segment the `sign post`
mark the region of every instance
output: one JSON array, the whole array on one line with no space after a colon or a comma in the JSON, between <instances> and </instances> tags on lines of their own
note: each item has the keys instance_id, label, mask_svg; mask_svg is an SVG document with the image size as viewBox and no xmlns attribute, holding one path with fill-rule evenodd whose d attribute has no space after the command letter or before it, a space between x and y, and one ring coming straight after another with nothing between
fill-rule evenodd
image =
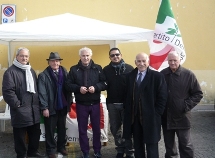
<instances>
[{"instance_id":1,"label":"sign post","mask_svg":"<svg viewBox=\"0 0 215 158\"><path fill-rule=\"evenodd\" d=\"M15 23L16 21L16 6L11 4L3 4L1 5L2 11L2 24L11 23Z\"/></svg>"}]
</instances>

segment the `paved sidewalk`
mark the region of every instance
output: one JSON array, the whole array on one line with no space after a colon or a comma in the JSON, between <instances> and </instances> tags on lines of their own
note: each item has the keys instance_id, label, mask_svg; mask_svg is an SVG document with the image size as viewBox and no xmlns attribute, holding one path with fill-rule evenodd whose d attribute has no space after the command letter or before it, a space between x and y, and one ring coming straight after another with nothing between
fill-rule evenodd
<instances>
[{"instance_id":1,"label":"paved sidewalk","mask_svg":"<svg viewBox=\"0 0 215 158\"><path fill-rule=\"evenodd\" d=\"M197 109L197 108L192 111L192 128L191 130L192 134L192 138L195 149L195 158L215 158L215 111L211 110ZM10 121L7 121L6 126L6 131L4 132L0 132L0 158L15 158L16 156L14 149L13 142L12 129L10 125ZM109 133L109 141L107 144L107 146L103 146L102 149L103 158L115 158L116 153L114 145L113 137ZM80 148L78 143L70 143L67 147L69 154L66 158L80 158L81 154ZM159 145L160 158L164 158L165 149L164 146L163 139L160 140ZM40 147L39 151L43 153L45 153L45 146L44 142L40 142ZM92 146L91 144L90 157L93 158L93 153ZM59 155L58 157L63 157Z\"/></svg>"}]
</instances>

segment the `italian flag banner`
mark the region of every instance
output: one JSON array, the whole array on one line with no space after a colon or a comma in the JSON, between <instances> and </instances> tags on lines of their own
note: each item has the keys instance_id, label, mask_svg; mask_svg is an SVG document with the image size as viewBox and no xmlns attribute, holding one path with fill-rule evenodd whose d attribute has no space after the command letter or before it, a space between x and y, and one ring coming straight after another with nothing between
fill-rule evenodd
<instances>
[{"instance_id":1,"label":"italian flag banner","mask_svg":"<svg viewBox=\"0 0 215 158\"><path fill-rule=\"evenodd\" d=\"M179 64L183 64L186 59L186 55L185 50L180 31L173 14L171 6L169 0L162 0L160 6L158 13L154 32L152 38L153 39L148 40L150 48L150 67L155 70L160 71L165 68L169 66L167 61L167 57L168 53L175 50L176 51L180 54L181 59L181 63Z\"/></svg>"}]
</instances>

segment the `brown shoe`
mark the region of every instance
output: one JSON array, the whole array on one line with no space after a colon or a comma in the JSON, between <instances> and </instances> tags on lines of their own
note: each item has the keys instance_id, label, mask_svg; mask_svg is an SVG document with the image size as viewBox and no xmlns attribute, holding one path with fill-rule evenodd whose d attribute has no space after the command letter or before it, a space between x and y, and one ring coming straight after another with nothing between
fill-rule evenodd
<instances>
[{"instance_id":1,"label":"brown shoe","mask_svg":"<svg viewBox=\"0 0 215 158\"><path fill-rule=\"evenodd\" d=\"M63 149L59 151L58 152L65 156L69 154L68 153L65 149Z\"/></svg>"},{"instance_id":2,"label":"brown shoe","mask_svg":"<svg viewBox=\"0 0 215 158\"><path fill-rule=\"evenodd\" d=\"M48 155L49 158L57 158L55 154L50 154L52 155Z\"/></svg>"}]
</instances>

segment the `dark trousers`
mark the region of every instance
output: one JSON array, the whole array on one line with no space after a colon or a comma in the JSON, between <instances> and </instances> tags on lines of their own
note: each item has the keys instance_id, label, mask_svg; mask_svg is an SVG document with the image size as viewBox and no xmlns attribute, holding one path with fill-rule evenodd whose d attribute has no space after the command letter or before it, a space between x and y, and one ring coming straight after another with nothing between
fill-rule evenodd
<instances>
[{"instance_id":1,"label":"dark trousers","mask_svg":"<svg viewBox=\"0 0 215 158\"><path fill-rule=\"evenodd\" d=\"M134 154L133 148L132 139L126 139L125 142L122 138L122 136L123 132L122 127L124 116L124 109L123 104L107 104L107 107L109 115L110 130L114 138L115 143L116 147L117 153L126 153L127 156L130 156Z\"/></svg>"},{"instance_id":2,"label":"dark trousers","mask_svg":"<svg viewBox=\"0 0 215 158\"><path fill-rule=\"evenodd\" d=\"M183 158L194 158L194 153L193 146L191 140L190 129L177 129L167 130L167 129L164 125L163 127L163 131L165 147L166 149L165 158L177 158L178 156L178 154L175 139L175 134L177 135L178 139L179 149L180 157Z\"/></svg>"},{"instance_id":3,"label":"dark trousers","mask_svg":"<svg viewBox=\"0 0 215 158\"><path fill-rule=\"evenodd\" d=\"M17 158L22 158L26 156L26 150L27 151L27 153L32 154L36 152L37 152L39 145L40 133L41 135L40 124L38 123L31 126L24 127L20 128L17 128L13 127L14 142L15 146L15 150L17 154ZM28 152L26 148L25 138L27 132L28 136L28 141L29 139L28 146Z\"/></svg>"},{"instance_id":4,"label":"dark trousers","mask_svg":"<svg viewBox=\"0 0 215 158\"><path fill-rule=\"evenodd\" d=\"M144 137L143 128L141 124L138 116L135 116L135 118L134 123L132 129L133 127L133 135L134 143L134 147L135 153L134 151L135 158L159 158L158 143L144 143ZM146 154L145 151L145 147L146 149Z\"/></svg>"},{"instance_id":5,"label":"dark trousers","mask_svg":"<svg viewBox=\"0 0 215 158\"><path fill-rule=\"evenodd\" d=\"M101 145L100 138L101 134L100 129L100 104L91 105L87 106L86 105L76 104L77 119L78 123L79 133L79 141L81 149L82 152L87 153L89 152L89 140L87 135L88 123L88 119L90 115L90 121L92 125L93 137L93 146L94 152L99 152L101 149Z\"/></svg>"},{"instance_id":6,"label":"dark trousers","mask_svg":"<svg viewBox=\"0 0 215 158\"><path fill-rule=\"evenodd\" d=\"M46 136L46 151L48 155L53 154L55 154L56 150L56 146L57 148L57 150L60 151L63 149L65 149L66 139L66 115L60 114L62 113L57 113L57 114L49 116L48 118L46 117L44 117L45 133L46 133L45 138ZM56 144L55 135L54 137L55 131L57 131L57 145Z\"/></svg>"}]
</instances>

